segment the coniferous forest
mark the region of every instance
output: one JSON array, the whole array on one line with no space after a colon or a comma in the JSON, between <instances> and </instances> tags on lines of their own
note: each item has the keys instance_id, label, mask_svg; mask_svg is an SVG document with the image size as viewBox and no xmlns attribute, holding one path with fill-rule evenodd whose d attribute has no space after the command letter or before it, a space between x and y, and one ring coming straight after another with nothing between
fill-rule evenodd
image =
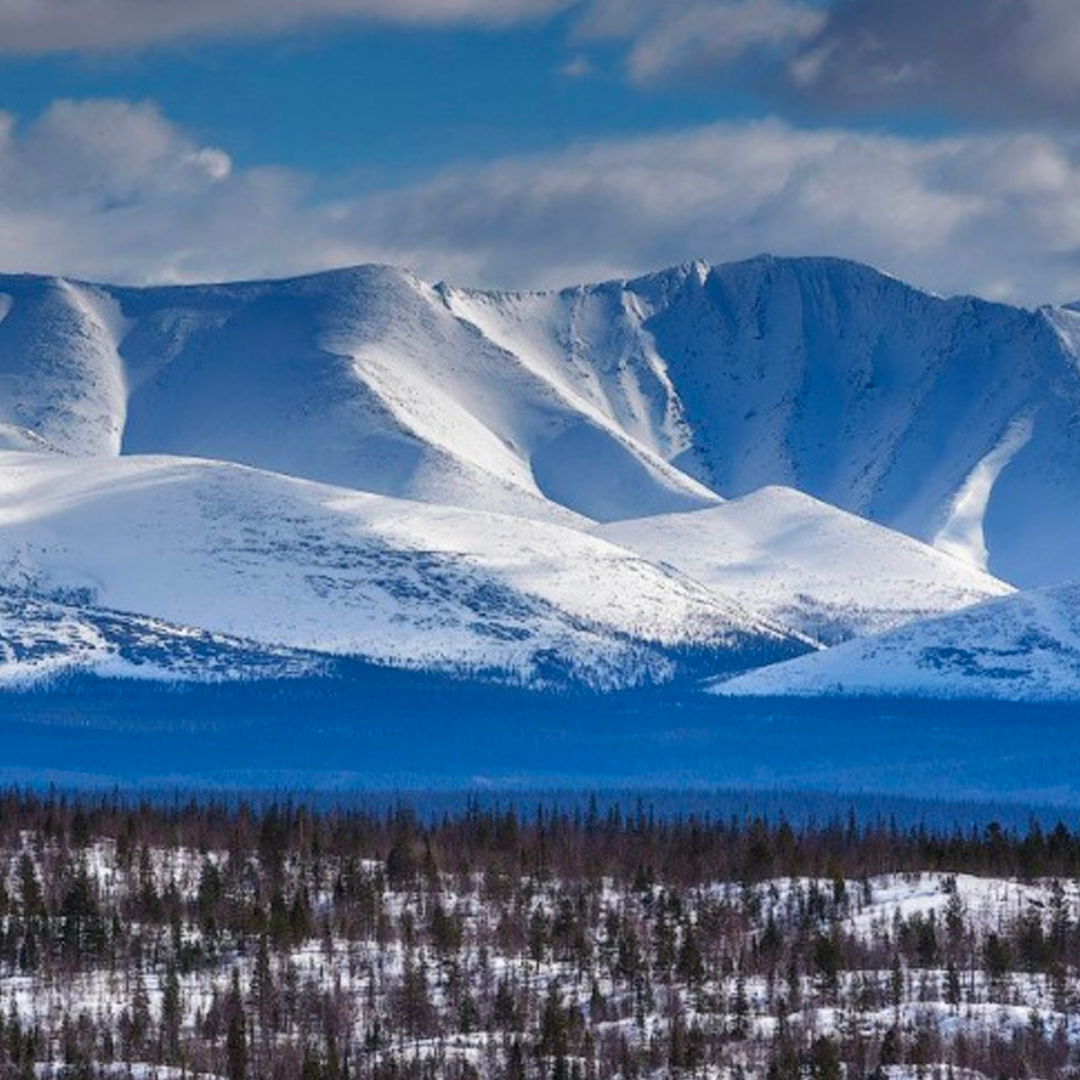
<instances>
[{"instance_id":1,"label":"coniferous forest","mask_svg":"<svg viewBox=\"0 0 1080 1080\"><path fill-rule=\"evenodd\" d=\"M423 816L403 804L379 811L277 803L127 803L122 798L8 792L0 798L0 1078L101 1076L425 1080L596 1080L677 1077L769 1078L1080 1077L1080 834L1064 825L1011 830L996 824L952 831L849 816L815 824L749 817L660 816L646 804L519 810L470 804L453 813Z\"/></svg>"}]
</instances>

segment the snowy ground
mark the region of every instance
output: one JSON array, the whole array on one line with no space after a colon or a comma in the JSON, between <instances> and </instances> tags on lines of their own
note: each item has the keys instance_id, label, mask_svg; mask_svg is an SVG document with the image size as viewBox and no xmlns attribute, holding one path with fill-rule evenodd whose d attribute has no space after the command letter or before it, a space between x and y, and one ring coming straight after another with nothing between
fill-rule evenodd
<instances>
[{"instance_id":1,"label":"snowy ground","mask_svg":"<svg viewBox=\"0 0 1080 1080\"><path fill-rule=\"evenodd\" d=\"M346 938L330 932L335 910L345 901L333 884L343 867L329 860L317 871L325 887L307 896L316 924L311 937L270 957L277 993L339 1000L345 1039L363 1045L377 1020L387 1025L387 1040L375 1059L397 1048L475 1064L484 1075L505 1054L505 1040L483 1029L453 1032L463 992L483 1001L495 983L506 984L538 1010L551 993L586 1017L598 1041L623 1038L632 1046L669 1038L674 1016L686 1027L738 1031L725 1064L705 1062L698 1076L728 1077L735 1061L759 1076L761 1048L777 1038L783 1022L800 1042L858 1031L869 1041L891 1032L933 1032L950 1047L959 1039L1017 1039L1034 1030L1057 1033L1070 1047L1080 1047L1080 984L1074 971L1055 978L1014 968L1002 977L985 972L982 957L989 937L1026 922L1052 935L1056 923L1072 927L1080 917L1080 886L1075 882L1016 880L935 873L888 875L857 881L779 878L750 885L721 881L684 891L676 905L667 887L621 889L605 880L586 902L580 886L535 878L519 883L526 909L515 916L521 924L555 926L576 903L589 928L584 961L518 940L499 927L509 885L455 877L397 889L385 886L381 861L354 866L378 913L369 933ZM134 924L124 933L141 941L142 969L104 964L72 973L19 971L20 965L0 958L0 1004L4 1016L55 1034L81 1015L109 1025L144 1008L151 1024L161 1023L166 965L153 957L168 954L169 927ZM141 848L134 867L111 840L92 845L79 861L103 910L125 910L150 888L173 904L195 902L210 867L230 884L229 903L259 902L259 863L238 867L235 852ZM191 1039L225 998L236 975L250 1001L258 1002L260 951L226 935L207 953L205 931L184 922L171 931L173 944L201 957L179 980L184 1037ZM817 941L840 941L845 954L859 948L861 967L850 971L840 962L833 983L826 974L744 976L725 958L764 945L777 926L786 938L797 931ZM723 952L703 946L701 977L671 977L654 968L646 1005L632 979L618 974L629 933L647 956L664 930L671 918L672 960L681 969L687 936L723 919ZM400 1041L392 1026L402 979L422 969L432 1014L441 1018L429 1032ZM960 958L954 975L941 960L875 969L864 965L929 928L938 949ZM18 897L26 857L47 880L46 865L64 857L59 849L27 834L20 849L7 852L6 894ZM409 921L426 925L435 907L459 929L460 942L449 956L425 938L415 945L400 937ZM285 883L312 868L288 864ZM895 1080L925 1073L890 1070Z\"/></svg>"},{"instance_id":2,"label":"snowy ground","mask_svg":"<svg viewBox=\"0 0 1080 1080\"><path fill-rule=\"evenodd\" d=\"M798 660L759 670L711 687L718 694L761 696L816 696L873 694L936 698L997 699L1007 701L1068 701L1080 698L1080 586L1033 590L897 629L885 634L848 643L805 660Z\"/></svg>"},{"instance_id":3,"label":"snowy ground","mask_svg":"<svg viewBox=\"0 0 1080 1080\"><path fill-rule=\"evenodd\" d=\"M709 509L615 523L597 529L598 534L655 561L673 564L692 578L830 646L849 637L876 633L1012 592L1009 586L930 546L837 509L794 490L770 487Z\"/></svg>"}]
</instances>

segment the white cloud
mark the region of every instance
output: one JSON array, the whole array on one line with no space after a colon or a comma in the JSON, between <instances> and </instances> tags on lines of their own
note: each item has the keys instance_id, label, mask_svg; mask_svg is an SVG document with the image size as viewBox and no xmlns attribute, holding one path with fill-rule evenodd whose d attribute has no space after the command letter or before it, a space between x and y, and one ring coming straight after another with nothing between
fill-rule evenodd
<instances>
[{"instance_id":1,"label":"white cloud","mask_svg":"<svg viewBox=\"0 0 1080 1080\"><path fill-rule=\"evenodd\" d=\"M20 130L8 116L0 124L0 264L9 269L128 281L165 280L248 275L295 267L307 269L325 265L335 254L326 222L327 210L305 206L306 184L301 176L278 169L235 170L224 150L197 144L150 105L115 101L57 102L34 124ZM360 252L349 249L339 253L349 259Z\"/></svg>"},{"instance_id":2,"label":"white cloud","mask_svg":"<svg viewBox=\"0 0 1080 1080\"><path fill-rule=\"evenodd\" d=\"M461 279L508 285L558 284L606 274L627 274L700 256L716 261L768 251L784 254L832 254L864 261L941 292L979 292L1030 303L1080 298L1080 145L1037 135L989 135L923 140L829 129L804 131L771 121L746 125L716 125L669 136L581 145L560 155L499 163L482 168L450 170L408 190L387 193L353 208L353 229L420 267Z\"/></svg>"},{"instance_id":3,"label":"white cloud","mask_svg":"<svg viewBox=\"0 0 1080 1080\"><path fill-rule=\"evenodd\" d=\"M680 0L676 4L665 0L594 0L583 12L574 32L578 41L607 40L628 42L627 71L633 81L643 84L725 68L751 54L791 49L814 36L826 21L823 10L792 0Z\"/></svg>"},{"instance_id":4,"label":"white cloud","mask_svg":"<svg viewBox=\"0 0 1080 1080\"><path fill-rule=\"evenodd\" d=\"M25 134L6 160L3 188L16 203L27 200L37 205L55 205L68 213L73 203L91 209L159 196L175 196L202 190L207 184L227 178L232 168L227 154L214 148L198 147L187 140L149 104L135 105L117 101L99 101L89 105L59 100Z\"/></svg>"},{"instance_id":5,"label":"white cloud","mask_svg":"<svg viewBox=\"0 0 1080 1080\"><path fill-rule=\"evenodd\" d=\"M638 82L646 82L689 70L725 66L751 51L763 48L782 48L807 37L819 27L820 14L812 9L770 0L749 0L730 8L690 7L678 17L637 42L629 54L628 65L631 76Z\"/></svg>"},{"instance_id":6,"label":"white cloud","mask_svg":"<svg viewBox=\"0 0 1080 1080\"><path fill-rule=\"evenodd\" d=\"M61 51L90 52L133 49L181 40L249 34L274 34L302 25L348 20L411 25L448 25L460 23L500 26L545 16L569 5L571 0L353 0L0 0L0 53L33 55Z\"/></svg>"},{"instance_id":7,"label":"white cloud","mask_svg":"<svg viewBox=\"0 0 1080 1080\"><path fill-rule=\"evenodd\" d=\"M819 30L825 18L821 8L806 0L83 0L0 0L0 55L42 55L59 52L93 53L127 51L200 40L277 35L309 27L318 29L347 23L434 27L472 25L498 29L549 18L561 12L573 11L570 52L559 74L579 79L593 73L593 61L578 49L602 40L616 42L625 50L625 69L630 79L643 85L726 67L749 56L789 54Z\"/></svg>"},{"instance_id":8,"label":"white cloud","mask_svg":"<svg viewBox=\"0 0 1080 1080\"><path fill-rule=\"evenodd\" d=\"M576 80L586 78L594 74L594 66L590 58L582 53L574 56L559 68L559 72L563 77Z\"/></svg>"},{"instance_id":9,"label":"white cloud","mask_svg":"<svg viewBox=\"0 0 1080 1080\"><path fill-rule=\"evenodd\" d=\"M415 185L330 202L315 202L304 177L282 169L235 169L224 150L200 145L150 106L116 102L61 102L25 129L0 116L0 268L132 282L212 279L288 274L370 259L410 265L428 277L511 287L559 285L611 275L626 275L700 256L717 262L770 250L780 254L833 254L866 261L941 292L970 291L1028 302L1080 298L1080 144L1050 135L982 135L926 140L834 130L799 130L777 121L709 126L671 135L580 144L560 153L444 170Z\"/></svg>"}]
</instances>

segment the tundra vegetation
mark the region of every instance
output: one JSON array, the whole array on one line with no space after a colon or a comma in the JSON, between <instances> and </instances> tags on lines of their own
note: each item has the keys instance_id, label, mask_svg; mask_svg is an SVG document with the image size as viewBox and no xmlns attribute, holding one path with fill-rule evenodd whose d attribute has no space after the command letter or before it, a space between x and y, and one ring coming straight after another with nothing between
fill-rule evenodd
<instances>
[{"instance_id":1,"label":"tundra vegetation","mask_svg":"<svg viewBox=\"0 0 1080 1080\"><path fill-rule=\"evenodd\" d=\"M453 814L423 816L401 804L383 810L313 807L294 802L130 804L121 799L9 791L0 797L0 1076L280 1078L284 1080L600 1080L657 1077L745 1078L1080 1077L1080 834L1063 825L1017 832L998 825L951 831L855 817L795 826L782 818L653 815L648 805L561 808L466 805Z\"/></svg>"}]
</instances>

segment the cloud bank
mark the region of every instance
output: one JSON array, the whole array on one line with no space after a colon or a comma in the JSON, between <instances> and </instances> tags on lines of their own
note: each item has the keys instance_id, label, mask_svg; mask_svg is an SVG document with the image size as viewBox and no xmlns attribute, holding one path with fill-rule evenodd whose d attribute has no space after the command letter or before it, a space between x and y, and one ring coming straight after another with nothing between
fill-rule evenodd
<instances>
[{"instance_id":1,"label":"cloud bank","mask_svg":"<svg viewBox=\"0 0 1080 1080\"><path fill-rule=\"evenodd\" d=\"M568 6L572 0L393 0L392 4L383 0L0 0L0 54L34 55L67 51L94 52L137 49L176 41L281 33L303 25L347 21L436 26L470 24L497 27L546 16Z\"/></svg>"},{"instance_id":2,"label":"cloud bank","mask_svg":"<svg viewBox=\"0 0 1080 1080\"><path fill-rule=\"evenodd\" d=\"M200 144L149 103L60 101L30 126L0 117L0 268L123 282L189 281L291 274L367 260L409 265L428 278L502 287L556 286L609 276L625 276L697 257L719 262L768 250L780 254L831 254L865 261L941 293L969 292L1028 303L1080 299L1080 142L1046 134L987 134L924 140L830 129L805 131L775 120L746 125L712 125L663 136L582 143L559 153L442 170L405 187L319 202L304 176L280 168L236 169L223 149Z\"/></svg>"},{"instance_id":3,"label":"cloud bank","mask_svg":"<svg viewBox=\"0 0 1080 1080\"><path fill-rule=\"evenodd\" d=\"M842 0L832 8L816 36L803 45L790 64L791 84L812 102L829 107L861 109L904 106L948 107L960 113L1007 119L1055 116L1074 119L1080 102L1080 5L1073 0Z\"/></svg>"},{"instance_id":4,"label":"cloud bank","mask_svg":"<svg viewBox=\"0 0 1080 1080\"><path fill-rule=\"evenodd\" d=\"M740 65L760 89L772 88L780 105L796 100L805 108L839 112L922 108L1007 121L1037 119L1075 120L1080 102L1080 7L1076 0L789 0L393 0L115 0L0 0L0 55L40 55L59 52L93 53L141 49L192 40L256 37L342 23L440 27L467 25L499 29L567 14L571 51L565 73L579 76L590 71L591 61L578 50L613 42L623 49L626 77L640 86L692 78Z\"/></svg>"}]
</instances>

